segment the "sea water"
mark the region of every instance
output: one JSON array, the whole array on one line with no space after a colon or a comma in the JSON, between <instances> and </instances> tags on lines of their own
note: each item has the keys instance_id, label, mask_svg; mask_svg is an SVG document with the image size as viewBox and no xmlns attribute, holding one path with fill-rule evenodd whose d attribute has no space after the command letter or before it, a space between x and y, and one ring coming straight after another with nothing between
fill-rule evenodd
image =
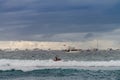
<instances>
[{"instance_id":1,"label":"sea water","mask_svg":"<svg viewBox=\"0 0 120 80\"><path fill-rule=\"evenodd\" d=\"M0 80L120 80L120 51L107 51L85 52L71 53L67 53L60 51L12 51L8 52L2 51L0 53ZM53 59L56 55L60 57L63 60L57 62L53 61Z\"/></svg>"}]
</instances>

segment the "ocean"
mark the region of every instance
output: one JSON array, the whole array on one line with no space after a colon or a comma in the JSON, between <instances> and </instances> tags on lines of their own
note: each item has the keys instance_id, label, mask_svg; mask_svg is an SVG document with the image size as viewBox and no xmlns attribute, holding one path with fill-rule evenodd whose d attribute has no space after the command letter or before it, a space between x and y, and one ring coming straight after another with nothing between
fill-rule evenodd
<instances>
[{"instance_id":1,"label":"ocean","mask_svg":"<svg viewBox=\"0 0 120 80\"><path fill-rule=\"evenodd\" d=\"M68 53L61 51L42 51L44 50L36 51L30 51L28 50L24 51L20 50L22 51L0 51L0 80L120 80L120 51L118 50L107 51L103 50L99 51L94 51L86 52L88 51L73 53ZM57 62L53 61L53 60L56 55L63 60Z\"/></svg>"}]
</instances>

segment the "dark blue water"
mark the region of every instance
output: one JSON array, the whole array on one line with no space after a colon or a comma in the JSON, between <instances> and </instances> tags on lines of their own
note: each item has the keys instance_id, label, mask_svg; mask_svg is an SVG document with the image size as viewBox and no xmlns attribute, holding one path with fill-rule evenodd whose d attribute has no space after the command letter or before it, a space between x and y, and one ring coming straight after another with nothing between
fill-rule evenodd
<instances>
[{"instance_id":1,"label":"dark blue water","mask_svg":"<svg viewBox=\"0 0 120 80\"><path fill-rule=\"evenodd\" d=\"M0 71L0 80L120 80L120 70L86 70L70 69L44 69L40 70L36 70L25 72L18 70L12 70L4 71Z\"/></svg>"}]
</instances>

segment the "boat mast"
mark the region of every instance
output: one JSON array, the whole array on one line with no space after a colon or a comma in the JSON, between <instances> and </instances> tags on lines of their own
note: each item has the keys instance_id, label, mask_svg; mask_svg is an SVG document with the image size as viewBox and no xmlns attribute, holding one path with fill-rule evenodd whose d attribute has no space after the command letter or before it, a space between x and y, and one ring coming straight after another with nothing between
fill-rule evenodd
<instances>
[{"instance_id":1,"label":"boat mast","mask_svg":"<svg viewBox=\"0 0 120 80\"><path fill-rule=\"evenodd\" d=\"M97 50L99 46L98 43L98 39L97 41Z\"/></svg>"}]
</instances>

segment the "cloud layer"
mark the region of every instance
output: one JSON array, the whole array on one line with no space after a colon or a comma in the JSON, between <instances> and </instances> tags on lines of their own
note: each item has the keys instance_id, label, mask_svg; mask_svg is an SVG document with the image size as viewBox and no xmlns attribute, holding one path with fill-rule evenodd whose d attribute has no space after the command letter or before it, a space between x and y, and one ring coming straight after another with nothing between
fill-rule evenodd
<instances>
[{"instance_id":1,"label":"cloud layer","mask_svg":"<svg viewBox=\"0 0 120 80\"><path fill-rule=\"evenodd\" d=\"M51 41L79 41L92 40L98 38L106 39L111 33L111 37L108 37L112 40L114 39L118 40L119 34L118 36L119 32L114 32L120 28L120 9L119 11L120 5L119 6L120 2L119 0L92 0L0 0L0 36L0 40L24 40Z\"/></svg>"}]
</instances>

